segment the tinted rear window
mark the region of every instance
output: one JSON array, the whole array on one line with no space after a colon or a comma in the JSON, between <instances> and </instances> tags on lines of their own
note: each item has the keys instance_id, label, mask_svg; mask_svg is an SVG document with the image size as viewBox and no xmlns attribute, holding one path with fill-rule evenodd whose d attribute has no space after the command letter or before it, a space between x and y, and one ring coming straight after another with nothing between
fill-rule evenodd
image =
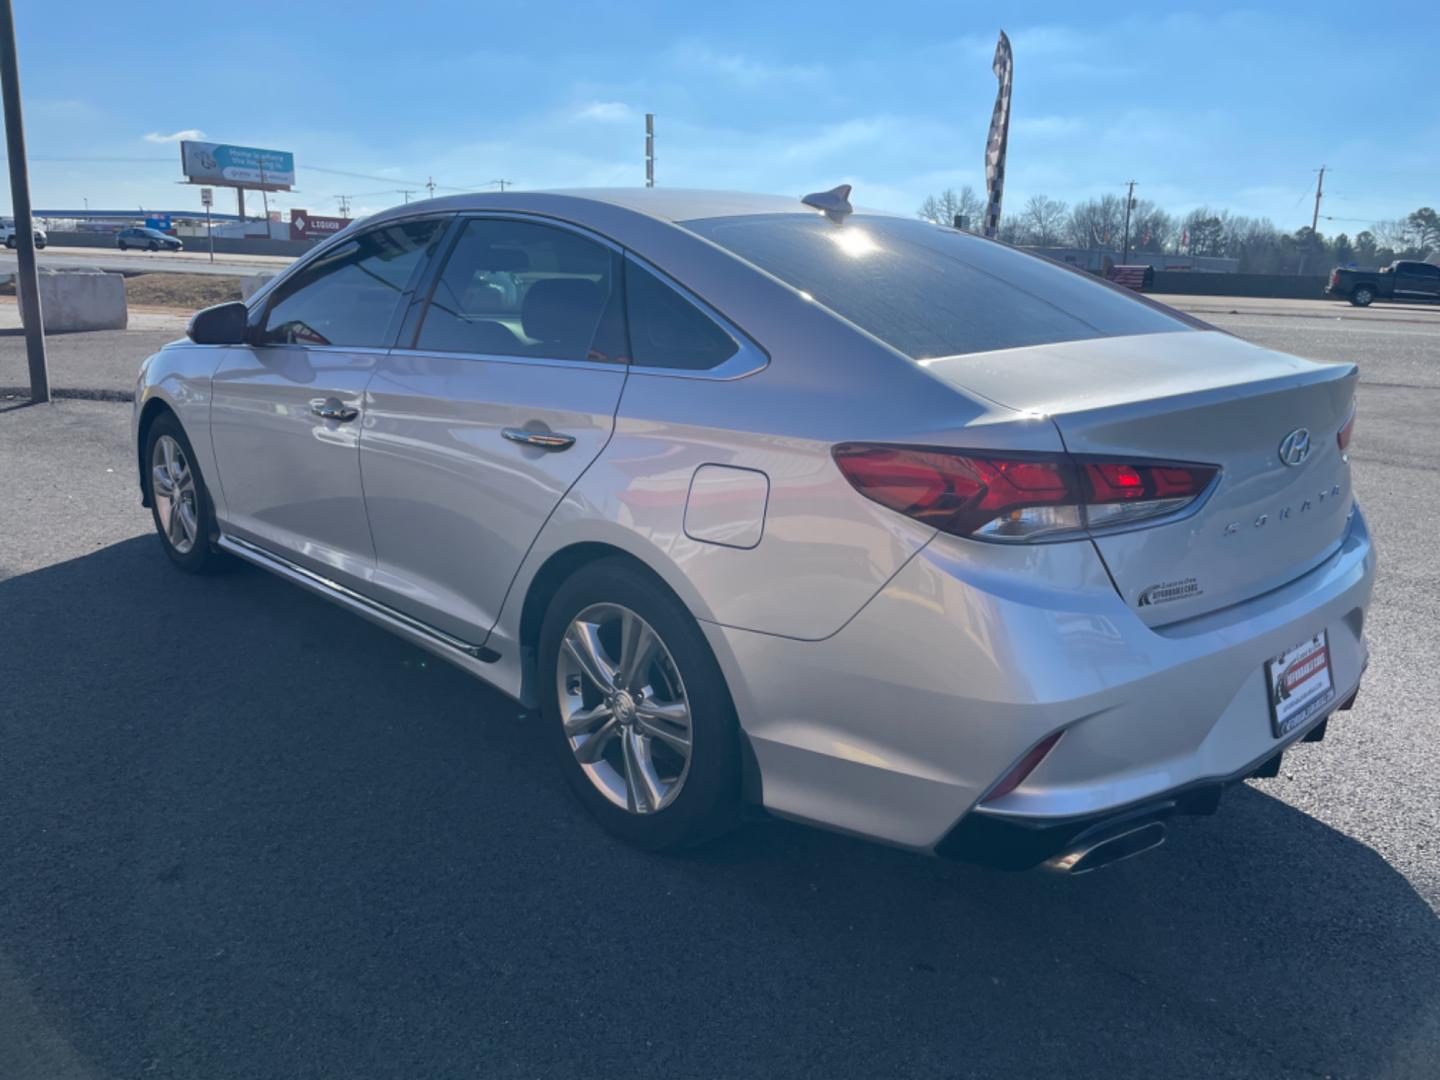
<instances>
[{"instance_id":1,"label":"tinted rear window","mask_svg":"<svg viewBox=\"0 0 1440 1080\"><path fill-rule=\"evenodd\" d=\"M990 241L921 221L855 214L838 227L819 214L791 215L759 215L692 220L681 224L791 285L904 354L920 359L1100 337L1182 331L1190 327L1100 282Z\"/></svg>"}]
</instances>

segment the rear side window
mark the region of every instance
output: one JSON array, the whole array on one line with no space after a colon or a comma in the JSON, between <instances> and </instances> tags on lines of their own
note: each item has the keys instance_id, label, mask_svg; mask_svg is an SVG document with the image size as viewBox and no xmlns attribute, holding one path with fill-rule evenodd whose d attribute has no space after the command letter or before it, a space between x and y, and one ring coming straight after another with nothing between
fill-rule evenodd
<instances>
[{"instance_id":1,"label":"rear side window","mask_svg":"<svg viewBox=\"0 0 1440 1080\"><path fill-rule=\"evenodd\" d=\"M276 290L265 316L260 338L263 344L333 345L355 347L388 347L389 328L400 296L440 237L441 219L426 219L377 228L341 242L283 282Z\"/></svg>"},{"instance_id":2,"label":"rear side window","mask_svg":"<svg viewBox=\"0 0 1440 1080\"><path fill-rule=\"evenodd\" d=\"M632 360L635 365L683 370L707 370L717 367L736 353L740 346L711 319L681 294L632 260L626 260L626 299Z\"/></svg>"},{"instance_id":3,"label":"rear side window","mask_svg":"<svg viewBox=\"0 0 1440 1080\"><path fill-rule=\"evenodd\" d=\"M424 350L556 359L623 362L625 352L623 318L620 308L621 257L603 244L571 231L533 222L497 218L477 218L466 222L434 287L415 345Z\"/></svg>"},{"instance_id":4,"label":"rear side window","mask_svg":"<svg viewBox=\"0 0 1440 1080\"><path fill-rule=\"evenodd\" d=\"M1091 338L1188 330L1184 323L1102 283L999 244L917 220L858 214L837 226L821 215L805 213L712 218L683 222L684 226L770 273L907 356L922 359Z\"/></svg>"}]
</instances>

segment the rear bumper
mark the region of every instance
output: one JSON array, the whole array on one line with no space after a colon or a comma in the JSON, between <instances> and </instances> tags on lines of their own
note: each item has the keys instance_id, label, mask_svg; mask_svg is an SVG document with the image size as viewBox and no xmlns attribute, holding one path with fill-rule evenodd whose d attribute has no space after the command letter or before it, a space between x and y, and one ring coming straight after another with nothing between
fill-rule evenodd
<instances>
[{"instance_id":1,"label":"rear bumper","mask_svg":"<svg viewBox=\"0 0 1440 1080\"><path fill-rule=\"evenodd\" d=\"M1324 629L1329 633L1336 702L1356 688L1367 659L1362 629L1376 562L1367 527L1357 508L1341 546L1325 563L1287 585L1238 605L1167 627L1149 628L1117 595L1091 544L1006 549L938 538L920 552L840 632L822 641L801 641L706 624L705 628L728 679L759 777L753 797L775 813L903 846L996 863L991 847L1015 843L1020 864L1099 825L1152 803L1156 813L1177 813L1207 800L1186 793L1241 779L1305 732L1273 738L1263 662ZM975 811L983 795L1041 740L1063 728L1059 744L1017 789Z\"/></svg>"},{"instance_id":2,"label":"rear bumper","mask_svg":"<svg viewBox=\"0 0 1440 1080\"><path fill-rule=\"evenodd\" d=\"M979 809L967 814L937 845L934 853L946 858L1007 870L1029 870L1112 836L1129 833L1149 823L1164 823L1177 816L1209 816L1217 811L1224 789L1251 777L1277 775L1281 756L1297 742L1321 740L1332 713L1351 709L1358 694L1358 685L1331 711L1315 718L1259 761L1250 763L1227 777L1202 780L1131 805L1067 818L1016 818Z\"/></svg>"}]
</instances>

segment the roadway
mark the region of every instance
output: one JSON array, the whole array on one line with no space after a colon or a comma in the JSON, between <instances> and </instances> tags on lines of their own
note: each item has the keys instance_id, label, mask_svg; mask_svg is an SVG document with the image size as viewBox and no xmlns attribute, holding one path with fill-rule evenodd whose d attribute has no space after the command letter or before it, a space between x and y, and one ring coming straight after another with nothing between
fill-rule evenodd
<instances>
[{"instance_id":1,"label":"roadway","mask_svg":"<svg viewBox=\"0 0 1440 1080\"><path fill-rule=\"evenodd\" d=\"M173 253L100 248L48 246L36 253L38 266L56 268L94 267L127 274L153 272L216 274L245 274L276 271L293 261L292 257L234 254L217 254L212 265L207 250L189 250ZM16 253L0 247L0 274L14 273L18 265Z\"/></svg>"},{"instance_id":2,"label":"roadway","mask_svg":"<svg viewBox=\"0 0 1440 1080\"><path fill-rule=\"evenodd\" d=\"M1327 740L1288 753L1280 776L1230 791L1216 817L1183 821L1160 851L1081 879L1002 874L935 861L784 823L759 823L700 851L669 857L640 854L607 837L577 808L515 704L382 631L254 569L194 580L169 567L137 498L125 403L79 399L0 413L0 820L0 1075L10 1080L131 1077L935 1076L1433 1077L1440 1052L1440 668L1440 566L1433 554L1440 527L1440 327L1337 308L1339 315L1204 312L1223 329L1304 355L1361 364L1354 479L1378 542L1382 569L1367 627L1374 658L1356 708L1332 722ZM175 328L153 326L116 335L66 335L50 339L65 380L122 397L140 356ZM0 328L0 387L24 376L22 339Z\"/></svg>"}]
</instances>

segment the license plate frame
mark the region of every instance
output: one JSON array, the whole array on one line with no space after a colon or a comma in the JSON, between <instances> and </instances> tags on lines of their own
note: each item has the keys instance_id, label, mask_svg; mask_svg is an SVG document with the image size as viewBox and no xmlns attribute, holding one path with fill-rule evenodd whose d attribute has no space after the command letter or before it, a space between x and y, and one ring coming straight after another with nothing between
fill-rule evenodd
<instances>
[{"instance_id":1,"label":"license plate frame","mask_svg":"<svg viewBox=\"0 0 1440 1080\"><path fill-rule=\"evenodd\" d=\"M1266 661L1264 667L1272 733L1276 739L1284 738L1314 718L1326 712L1335 700L1335 687L1328 640L1328 630L1321 631Z\"/></svg>"}]
</instances>

